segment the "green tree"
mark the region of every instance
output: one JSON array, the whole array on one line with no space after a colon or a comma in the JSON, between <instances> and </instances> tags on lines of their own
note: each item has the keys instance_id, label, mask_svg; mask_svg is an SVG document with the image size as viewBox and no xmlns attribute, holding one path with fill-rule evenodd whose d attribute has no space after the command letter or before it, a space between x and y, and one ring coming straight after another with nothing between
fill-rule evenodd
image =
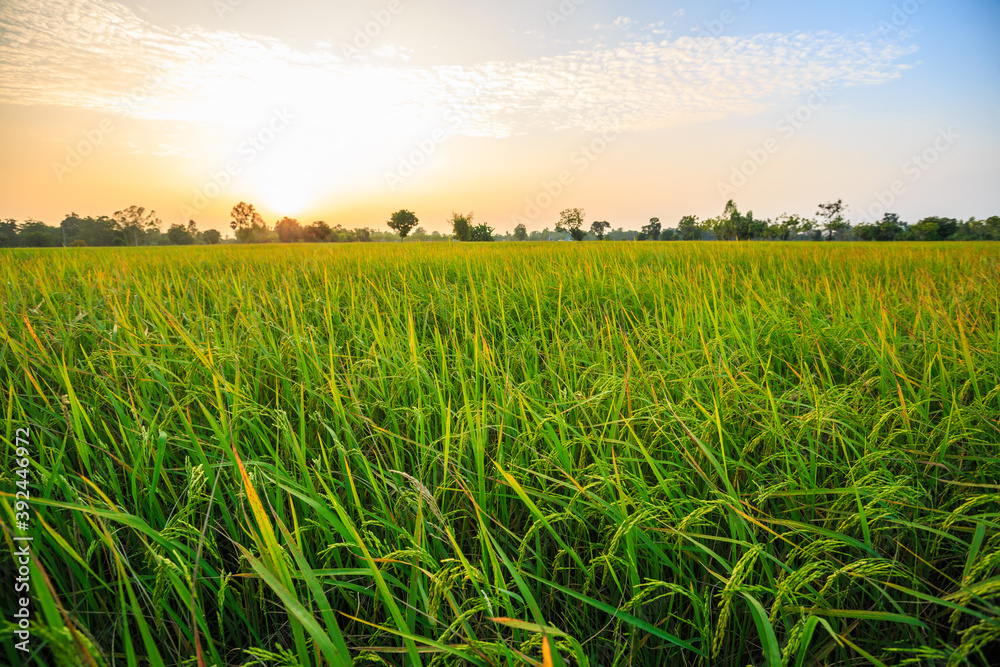
<instances>
[{"instance_id":1,"label":"green tree","mask_svg":"<svg viewBox=\"0 0 1000 667\"><path fill-rule=\"evenodd\" d=\"M850 225L843 217L847 209L842 200L825 204L820 204L817 214L821 219L823 229L827 234L827 240L832 241L835 235L851 227Z\"/></svg>"},{"instance_id":2,"label":"green tree","mask_svg":"<svg viewBox=\"0 0 1000 667\"><path fill-rule=\"evenodd\" d=\"M562 233L569 233L574 241L583 241L586 236L586 232L581 229L584 221L584 210L577 208L563 210L560 215L560 219L556 227L556 231Z\"/></svg>"},{"instance_id":3,"label":"green tree","mask_svg":"<svg viewBox=\"0 0 1000 667\"><path fill-rule=\"evenodd\" d=\"M755 219L752 210L742 215L732 199L727 204L722 215L709 221L716 235L717 239L726 241L731 240L750 240L762 238L767 234L769 225L768 221Z\"/></svg>"},{"instance_id":4,"label":"green tree","mask_svg":"<svg viewBox=\"0 0 1000 667\"><path fill-rule=\"evenodd\" d=\"M460 242L467 242L471 240L471 236L472 222L474 218L474 213L470 213L466 215L453 212L452 217L450 221L453 229L453 237Z\"/></svg>"},{"instance_id":5,"label":"green tree","mask_svg":"<svg viewBox=\"0 0 1000 667\"><path fill-rule=\"evenodd\" d=\"M158 233L162 222L156 215L155 211L146 212L145 208L133 205L123 210L115 212L112 217L118 225L131 245L138 246L141 237L145 242L149 235L154 232Z\"/></svg>"},{"instance_id":6,"label":"green tree","mask_svg":"<svg viewBox=\"0 0 1000 667\"><path fill-rule=\"evenodd\" d=\"M516 226L513 233L516 240L519 241L525 241L528 237L528 233L525 225L522 223Z\"/></svg>"},{"instance_id":7,"label":"green tree","mask_svg":"<svg viewBox=\"0 0 1000 667\"><path fill-rule=\"evenodd\" d=\"M58 228L48 226L41 222L33 219L28 219L21 224L18 240L18 245L25 247L53 247L61 244Z\"/></svg>"},{"instance_id":8,"label":"green tree","mask_svg":"<svg viewBox=\"0 0 1000 667\"><path fill-rule=\"evenodd\" d=\"M984 220L971 219L966 224L970 231L971 238L978 240L1000 240L1000 217L994 216Z\"/></svg>"},{"instance_id":9,"label":"green tree","mask_svg":"<svg viewBox=\"0 0 1000 667\"><path fill-rule=\"evenodd\" d=\"M262 217L256 210L254 206L242 201L231 210L232 221L231 226L235 232L237 241L242 243L255 242L261 242L268 228Z\"/></svg>"},{"instance_id":10,"label":"green tree","mask_svg":"<svg viewBox=\"0 0 1000 667\"><path fill-rule=\"evenodd\" d=\"M206 244L211 245L215 245L220 243L222 239L221 233L215 229L209 229L204 232L202 236Z\"/></svg>"},{"instance_id":11,"label":"green tree","mask_svg":"<svg viewBox=\"0 0 1000 667\"><path fill-rule=\"evenodd\" d=\"M657 241L660 239L662 227L661 222L659 218L654 217L650 219L649 223L641 228L640 239L645 240Z\"/></svg>"},{"instance_id":12,"label":"green tree","mask_svg":"<svg viewBox=\"0 0 1000 667\"><path fill-rule=\"evenodd\" d=\"M405 239L409 233L418 223L418 217L412 212L404 209L393 214L387 224L389 228L397 232L401 239Z\"/></svg>"},{"instance_id":13,"label":"green tree","mask_svg":"<svg viewBox=\"0 0 1000 667\"><path fill-rule=\"evenodd\" d=\"M611 227L610 223L606 221L594 221L591 226L591 232L599 241L603 241L607 232Z\"/></svg>"},{"instance_id":14,"label":"green tree","mask_svg":"<svg viewBox=\"0 0 1000 667\"><path fill-rule=\"evenodd\" d=\"M166 235L170 243L174 245L190 245L195 242L195 238L190 232L187 226L180 224L174 224L167 230Z\"/></svg>"},{"instance_id":15,"label":"green tree","mask_svg":"<svg viewBox=\"0 0 1000 667\"><path fill-rule=\"evenodd\" d=\"M876 226L876 231L875 240L888 242L897 240L906 232L907 224L901 221L896 213L886 213L881 221Z\"/></svg>"},{"instance_id":16,"label":"green tree","mask_svg":"<svg viewBox=\"0 0 1000 667\"><path fill-rule=\"evenodd\" d=\"M678 224L677 232L681 239L685 241L700 240L702 237L702 228L696 216L684 216Z\"/></svg>"},{"instance_id":17,"label":"green tree","mask_svg":"<svg viewBox=\"0 0 1000 667\"><path fill-rule=\"evenodd\" d=\"M915 230L920 240L929 241L936 241L948 239L955 235L959 228L959 224L957 220L949 218L935 217L922 218L922 220L915 225Z\"/></svg>"},{"instance_id":18,"label":"green tree","mask_svg":"<svg viewBox=\"0 0 1000 667\"><path fill-rule=\"evenodd\" d=\"M800 231L804 231L807 226L805 219L797 215L791 215L787 213L782 213L771 226L771 236L776 239L785 241L794 239Z\"/></svg>"},{"instance_id":19,"label":"green tree","mask_svg":"<svg viewBox=\"0 0 1000 667\"><path fill-rule=\"evenodd\" d=\"M18 241L18 222L14 219L5 219L0 222L0 247L13 247L17 245Z\"/></svg>"},{"instance_id":20,"label":"green tree","mask_svg":"<svg viewBox=\"0 0 1000 667\"><path fill-rule=\"evenodd\" d=\"M474 227L470 231L470 240L474 242L490 242L494 241L493 234L495 230L486 223L483 223Z\"/></svg>"}]
</instances>

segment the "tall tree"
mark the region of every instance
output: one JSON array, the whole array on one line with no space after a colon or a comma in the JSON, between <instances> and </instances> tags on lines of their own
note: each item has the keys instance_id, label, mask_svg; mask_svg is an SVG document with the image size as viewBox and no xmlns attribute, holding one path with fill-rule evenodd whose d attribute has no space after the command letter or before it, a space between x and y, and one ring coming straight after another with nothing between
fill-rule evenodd
<instances>
[{"instance_id":1,"label":"tall tree","mask_svg":"<svg viewBox=\"0 0 1000 667\"><path fill-rule=\"evenodd\" d=\"M525 241L528 237L526 226L522 222L515 227L513 234L516 240L519 241Z\"/></svg>"},{"instance_id":2,"label":"tall tree","mask_svg":"<svg viewBox=\"0 0 1000 667\"><path fill-rule=\"evenodd\" d=\"M702 236L702 228L696 216L684 216L678 224L677 232L681 239L685 241L700 240Z\"/></svg>"},{"instance_id":3,"label":"tall tree","mask_svg":"<svg viewBox=\"0 0 1000 667\"><path fill-rule=\"evenodd\" d=\"M242 201L231 210L232 221L231 226L235 231L237 240L242 243L260 241L267 227L262 217L256 210L254 206Z\"/></svg>"},{"instance_id":4,"label":"tall tree","mask_svg":"<svg viewBox=\"0 0 1000 667\"><path fill-rule=\"evenodd\" d=\"M610 223L606 221L594 221L591 226L591 232L599 241L603 241L607 232L611 227Z\"/></svg>"},{"instance_id":5,"label":"tall tree","mask_svg":"<svg viewBox=\"0 0 1000 667\"><path fill-rule=\"evenodd\" d=\"M13 247L17 245L18 239L18 222L14 219L5 219L0 222L0 247Z\"/></svg>"},{"instance_id":6,"label":"tall tree","mask_svg":"<svg viewBox=\"0 0 1000 667\"><path fill-rule=\"evenodd\" d=\"M275 225L275 231L278 235L281 243L294 243L302 240L302 228L298 220L286 216Z\"/></svg>"},{"instance_id":7,"label":"tall tree","mask_svg":"<svg viewBox=\"0 0 1000 667\"><path fill-rule=\"evenodd\" d=\"M450 221L453 229L453 237L457 240L463 242L467 242L471 240L471 236L472 222L475 214L471 212L466 215L453 212L452 217Z\"/></svg>"},{"instance_id":8,"label":"tall tree","mask_svg":"<svg viewBox=\"0 0 1000 667\"><path fill-rule=\"evenodd\" d=\"M112 217L124 234L126 239L131 245L138 246L140 238L146 239L148 234L154 231L158 232L163 222L156 215L155 211L146 212L145 208L133 205L123 210L115 212Z\"/></svg>"},{"instance_id":9,"label":"tall tree","mask_svg":"<svg viewBox=\"0 0 1000 667\"><path fill-rule=\"evenodd\" d=\"M661 220L655 217L650 219L649 223L641 228L640 240L645 240L658 241L660 238L662 229Z\"/></svg>"},{"instance_id":10,"label":"tall tree","mask_svg":"<svg viewBox=\"0 0 1000 667\"><path fill-rule=\"evenodd\" d=\"M569 233L574 241L583 241L586 236L586 232L581 229L584 221L584 210L577 208L563 210L560 215L560 219L556 227L556 231L563 233Z\"/></svg>"},{"instance_id":11,"label":"tall tree","mask_svg":"<svg viewBox=\"0 0 1000 667\"><path fill-rule=\"evenodd\" d=\"M409 233L418 223L418 217L412 212L404 209L393 214L387 224L392 229L398 233L401 239L405 239Z\"/></svg>"},{"instance_id":12,"label":"tall tree","mask_svg":"<svg viewBox=\"0 0 1000 667\"><path fill-rule=\"evenodd\" d=\"M842 200L825 204L820 204L817 214L821 219L824 231L827 232L827 240L832 241L837 233L850 227L850 224L846 222L843 216L847 209Z\"/></svg>"}]
</instances>

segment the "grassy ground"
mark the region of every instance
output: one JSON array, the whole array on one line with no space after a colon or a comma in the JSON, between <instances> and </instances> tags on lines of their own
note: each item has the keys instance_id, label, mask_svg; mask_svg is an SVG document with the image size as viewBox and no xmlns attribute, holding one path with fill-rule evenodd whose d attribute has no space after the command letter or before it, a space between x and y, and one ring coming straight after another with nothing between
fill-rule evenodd
<instances>
[{"instance_id":1,"label":"grassy ground","mask_svg":"<svg viewBox=\"0 0 1000 667\"><path fill-rule=\"evenodd\" d=\"M727 243L454 246L238 247L6 252L0 256L0 396L6 421L0 469L0 514L7 551L14 552L16 428L31 429L34 658L46 665L339 665L354 664L427 665L703 665L990 664L1000 640L1000 245L731 244ZM7 624L0 661L21 662ZM10 558L0 560L4 583L16 577ZM3 583L7 613L13 585Z\"/></svg>"}]
</instances>

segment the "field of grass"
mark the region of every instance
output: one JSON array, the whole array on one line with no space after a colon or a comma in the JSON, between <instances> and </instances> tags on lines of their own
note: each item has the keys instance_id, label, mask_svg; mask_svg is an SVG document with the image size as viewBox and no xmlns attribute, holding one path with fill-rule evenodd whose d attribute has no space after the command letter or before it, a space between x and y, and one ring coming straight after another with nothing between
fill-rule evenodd
<instances>
[{"instance_id":1,"label":"field of grass","mask_svg":"<svg viewBox=\"0 0 1000 667\"><path fill-rule=\"evenodd\" d=\"M1000 246L955 244L591 244L311 246L19 251L0 253L0 375L5 423L0 460L0 516L7 554L0 560L5 618L0 663L22 664L12 636L17 428L30 428L33 656L39 665L700 665L997 664L1000 621Z\"/></svg>"}]
</instances>

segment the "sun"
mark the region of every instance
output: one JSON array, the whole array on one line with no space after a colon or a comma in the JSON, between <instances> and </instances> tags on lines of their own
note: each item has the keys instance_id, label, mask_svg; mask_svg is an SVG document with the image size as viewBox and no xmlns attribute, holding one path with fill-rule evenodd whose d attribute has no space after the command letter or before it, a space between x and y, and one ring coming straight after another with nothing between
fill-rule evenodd
<instances>
[{"instance_id":1,"label":"sun","mask_svg":"<svg viewBox=\"0 0 1000 667\"><path fill-rule=\"evenodd\" d=\"M276 212L281 216L297 216L303 213L308 207L308 199L304 193L295 189L276 189L271 192L267 192L263 194L263 202L267 207Z\"/></svg>"},{"instance_id":2,"label":"sun","mask_svg":"<svg viewBox=\"0 0 1000 667\"><path fill-rule=\"evenodd\" d=\"M311 205L315 203L317 192L306 174L302 174L293 169L267 169L256 178L253 189L265 206L279 215L293 217L300 215L308 210Z\"/></svg>"}]
</instances>

